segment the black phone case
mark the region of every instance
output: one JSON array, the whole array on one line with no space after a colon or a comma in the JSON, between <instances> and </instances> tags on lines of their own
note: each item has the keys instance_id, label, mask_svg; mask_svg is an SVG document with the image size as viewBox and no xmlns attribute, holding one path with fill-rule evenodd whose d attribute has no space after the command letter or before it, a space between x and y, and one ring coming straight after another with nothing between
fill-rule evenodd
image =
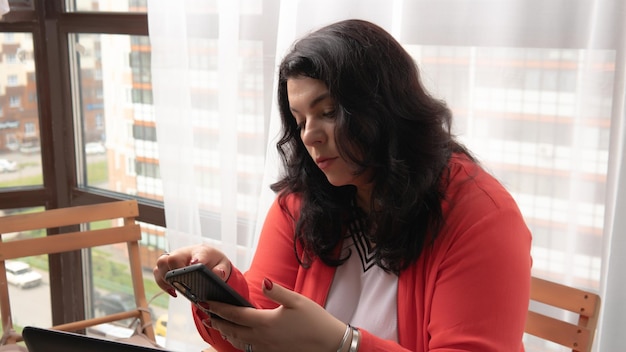
<instances>
[{"instance_id":1,"label":"black phone case","mask_svg":"<svg viewBox=\"0 0 626 352\"><path fill-rule=\"evenodd\" d=\"M199 263L185 267L172 270L166 273L165 280L191 301L196 304L205 301L217 301L239 306L250 307L254 307L250 303L233 289L214 273L207 269L203 264Z\"/></svg>"}]
</instances>

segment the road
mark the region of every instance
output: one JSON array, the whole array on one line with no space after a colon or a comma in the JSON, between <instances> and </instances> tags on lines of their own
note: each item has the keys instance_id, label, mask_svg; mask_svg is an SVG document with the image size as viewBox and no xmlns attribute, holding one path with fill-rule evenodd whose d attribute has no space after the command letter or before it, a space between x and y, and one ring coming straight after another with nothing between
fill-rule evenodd
<instances>
[{"instance_id":1,"label":"road","mask_svg":"<svg viewBox=\"0 0 626 352\"><path fill-rule=\"evenodd\" d=\"M17 162L18 166L18 170L14 172L8 172L0 173L0 182L4 182L42 174L42 165L40 153L31 153L27 154L16 152L8 153L0 153L0 159L6 159ZM93 154L87 156L87 162L93 162L106 160L106 154Z\"/></svg>"},{"instance_id":2,"label":"road","mask_svg":"<svg viewBox=\"0 0 626 352\"><path fill-rule=\"evenodd\" d=\"M33 269L38 271L42 274L43 280L42 284L36 287L25 289L21 289L13 285L9 285L9 292L11 303L11 308L14 325L21 326L31 325L41 327L48 327L52 326L51 302L50 298L49 277L47 272L36 269ZM162 314L167 313L166 309L159 307L151 307L156 315L155 319Z\"/></svg>"},{"instance_id":3,"label":"road","mask_svg":"<svg viewBox=\"0 0 626 352\"><path fill-rule=\"evenodd\" d=\"M0 154L0 159L6 159L17 162L18 170L14 172L10 172L0 173L0 182L10 181L25 177L29 177L42 174L41 159L41 155L38 153L33 153L25 154L17 152Z\"/></svg>"},{"instance_id":4,"label":"road","mask_svg":"<svg viewBox=\"0 0 626 352\"><path fill-rule=\"evenodd\" d=\"M48 327L52 325L51 310L49 282L48 272L38 271L42 274L43 278L42 284L36 287L25 289L21 289L13 285L9 285L9 292L11 303L11 308L14 325L23 326L30 325L42 327Z\"/></svg>"}]
</instances>

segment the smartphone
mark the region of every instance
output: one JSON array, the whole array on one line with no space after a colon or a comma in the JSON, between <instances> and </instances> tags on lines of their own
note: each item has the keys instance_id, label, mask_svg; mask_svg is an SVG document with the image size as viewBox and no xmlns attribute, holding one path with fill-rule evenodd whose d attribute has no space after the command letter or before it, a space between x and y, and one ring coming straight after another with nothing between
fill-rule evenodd
<instances>
[{"instance_id":1,"label":"smartphone","mask_svg":"<svg viewBox=\"0 0 626 352\"><path fill-rule=\"evenodd\" d=\"M248 307L255 307L214 273L205 267L203 263L199 263L184 267L172 270L166 273L165 280L194 304L205 301L217 301L239 306Z\"/></svg>"}]
</instances>

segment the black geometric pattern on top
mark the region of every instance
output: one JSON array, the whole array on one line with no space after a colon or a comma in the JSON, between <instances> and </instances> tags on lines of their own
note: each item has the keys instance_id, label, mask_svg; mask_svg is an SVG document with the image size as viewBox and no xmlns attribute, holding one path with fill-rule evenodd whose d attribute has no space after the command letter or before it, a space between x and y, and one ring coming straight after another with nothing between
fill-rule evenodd
<instances>
[{"instance_id":1,"label":"black geometric pattern on top","mask_svg":"<svg viewBox=\"0 0 626 352\"><path fill-rule=\"evenodd\" d=\"M375 265L376 263L374 259L375 255L375 249L372 244L368 237L364 234L363 227L363 222L361 218L357 216L353 222L349 225L348 232L349 236L352 237L356 250L359 255L362 264L363 272L365 272Z\"/></svg>"}]
</instances>

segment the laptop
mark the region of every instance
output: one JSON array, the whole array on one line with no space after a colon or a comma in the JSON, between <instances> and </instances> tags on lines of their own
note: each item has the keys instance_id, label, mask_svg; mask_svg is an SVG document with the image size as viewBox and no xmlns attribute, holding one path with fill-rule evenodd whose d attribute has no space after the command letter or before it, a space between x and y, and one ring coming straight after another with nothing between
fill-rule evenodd
<instances>
[{"instance_id":1,"label":"laptop","mask_svg":"<svg viewBox=\"0 0 626 352\"><path fill-rule=\"evenodd\" d=\"M129 344L97 337L93 337L80 334L30 326L23 327L22 336L29 352L163 352L167 350L153 348Z\"/></svg>"}]
</instances>

